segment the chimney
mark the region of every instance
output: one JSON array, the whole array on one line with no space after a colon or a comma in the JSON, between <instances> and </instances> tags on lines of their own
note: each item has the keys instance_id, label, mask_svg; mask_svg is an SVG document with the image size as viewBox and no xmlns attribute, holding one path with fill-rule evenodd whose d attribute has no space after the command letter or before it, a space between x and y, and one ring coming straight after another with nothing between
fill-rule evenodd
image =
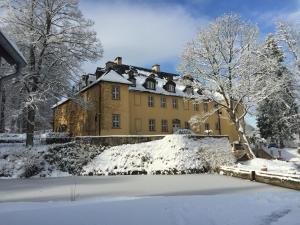
<instances>
[{"instance_id":1,"label":"chimney","mask_svg":"<svg viewBox=\"0 0 300 225\"><path fill-rule=\"evenodd\" d=\"M156 64L152 66L152 71L158 73L160 72L160 65L158 64Z\"/></svg>"},{"instance_id":2,"label":"chimney","mask_svg":"<svg viewBox=\"0 0 300 225\"><path fill-rule=\"evenodd\" d=\"M116 57L114 61L114 63L118 65L122 65L122 57Z\"/></svg>"}]
</instances>

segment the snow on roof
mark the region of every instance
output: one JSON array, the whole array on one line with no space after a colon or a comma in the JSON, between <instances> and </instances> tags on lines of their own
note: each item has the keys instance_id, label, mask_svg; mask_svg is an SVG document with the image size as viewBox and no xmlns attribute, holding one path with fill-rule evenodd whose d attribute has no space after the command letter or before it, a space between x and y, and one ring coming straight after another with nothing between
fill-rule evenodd
<instances>
[{"instance_id":1,"label":"snow on roof","mask_svg":"<svg viewBox=\"0 0 300 225\"><path fill-rule=\"evenodd\" d=\"M52 109L64 103L70 99L63 97L65 98L63 98L58 102L51 107Z\"/></svg>"},{"instance_id":2,"label":"snow on roof","mask_svg":"<svg viewBox=\"0 0 300 225\"><path fill-rule=\"evenodd\" d=\"M185 90L187 86L193 85L191 80L189 85L185 84L182 80L182 78L175 79L171 80L176 84L175 88L175 92L170 92L164 89L164 85L168 82L168 77L163 77L156 74L147 70L136 69L137 74L135 74L136 84L135 86L132 85L133 83L128 80L130 76L126 73L120 74L112 69L105 73L96 80L87 86L80 90L80 92L84 91L96 84L102 81L109 82L125 84L131 85L129 86L129 91L136 91L145 92L164 95L182 97L186 98L201 99L204 97L198 93L198 89L194 89L193 94L188 94ZM146 80L150 75L153 76L156 82L156 89L154 90L148 89L143 86ZM218 93L214 93L214 98L219 100L222 96ZM58 105L63 104L66 100L58 103L51 108L57 107Z\"/></svg>"},{"instance_id":3,"label":"snow on roof","mask_svg":"<svg viewBox=\"0 0 300 225\"><path fill-rule=\"evenodd\" d=\"M189 95L185 92L184 91L186 87L181 81L181 79L173 79L173 81L176 85L175 90L175 92L170 92L164 89L164 85L168 82L167 78L162 78L151 72L142 70L137 70L138 75L136 77L135 75L136 82L136 86L131 86L130 85L129 90L133 91L137 91L153 93L165 95L176 96L180 97L199 98L200 96L195 89L193 95ZM156 82L156 88L155 90L147 89L142 85L146 82L145 81L150 75L154 75L155 77L154 78ZM128 79L128 74L123 74L124 77Z\"/></svg>"},{"instance_id":4,"label":"snow on roof","mask_svg":"<svg viewBox=\"0 0 300 225\"><path fill-rule=\"evenodd\" d=\"M126 79L120 74L113 70L110 70L110 71L106 73L99 78L98 79L97 81L104 81L118 83L128 84L132 84L132 82L131 82Z\"/></svg>"}]
</instances>

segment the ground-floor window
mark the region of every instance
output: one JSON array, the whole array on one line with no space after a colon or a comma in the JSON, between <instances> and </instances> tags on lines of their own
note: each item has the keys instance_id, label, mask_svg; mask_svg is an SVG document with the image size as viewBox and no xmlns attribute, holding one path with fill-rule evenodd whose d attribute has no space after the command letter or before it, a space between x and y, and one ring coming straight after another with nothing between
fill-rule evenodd
<instances>
[{"instance_id":1,"label":"ground-floor window","mask_svg":"<svg viewBox=\"0 0 300 225\"><path fill-rule=\"evenodd\" d=\"M149 119L149 131L155 131L155 120L153 119Z\"/></svg>"},{"instance_id":2,"label":"ground-floor window","mask_svg":"<svg viewBox=\"0 0 300 225\"><path fill-rule=\"evenodd\" d=\"M164 132L168 132L168 121L166 120L162 120L161 123L161 131Z\"/></svg>"},{"instance_id":3,"label":"ground-floor window","mask_svg":"<svg viewBox=\"0 0 300 225\"><path fill-rule=\"evenodd\" d=\"M189 122L185 122L185 129L190 129L190 125Z\"/></svg>"},{"instance_id":4,"label":"ground-floor window","mask_svg":"<svg viewBox=\"0 0 300 225\"><path fill-rule=\"evenodd\" d=\"M120 114L113 114L112 117L112 128L120 128Z\"/></svg>"}]
</instances>

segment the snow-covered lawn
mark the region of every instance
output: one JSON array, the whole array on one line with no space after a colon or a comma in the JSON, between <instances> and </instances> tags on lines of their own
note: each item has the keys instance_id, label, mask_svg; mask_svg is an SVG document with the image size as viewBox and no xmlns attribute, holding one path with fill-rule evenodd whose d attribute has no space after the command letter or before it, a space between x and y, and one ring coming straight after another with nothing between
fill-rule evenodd
<instances>
[{"instance_id":1,"label":"snow-covered lawn","mask_svg":"<svg viewBox=\"0 0 300 225\"><path fill-rule=\"evenodd\" d=\"M233 194L223 195L195 196L154 197L144 198L129 198L99 199L70 202L23 203L4 203L0 204L0 225L51 225L55 224L64 225L168 225L263 225L299 225L300 205L300 193L296 192L277 192L275 193Z\"/></svg>"},{"instance_id":2,"label":"snow-covered lawn","mask_svg":"<svg viewBox=\"0 0 300 225\"><path fill-rule=\"evenodd\" d=\"M300 177L300 164L292 162L288 162L280 160L270 160L258 158L254 159L239 163L237 166L238 168L250 170L261 171L262 168L266 168L268 172L278 173L287 174L298 174Z\"/></svg>"},{"instance_id":3,"label":"snow-covered lawn","mask_svg":"<svg viewBox=\"0 0 300 225\"><path fill-rule=\"evenodd\" d=\"M276 148L268 148L264 151L266 151L275 158L281 158L282 160L294 162L300 162L300 155L297 148L282 148L284 149Z\"/></svg>"},{"instance_id":4,"label":"snow-covered lawn","mask_svg":"<svg viewBox=\"0 0 300 225\"><path fill-rule=\"evenodd\" d=\"M230 144L227 138L210 138L210 137L198 139L192 136L186 135L175 135L168 135L164 138L160 140L143 143L127 145L123 145L112 147L106 150L82 169L85 170L85 174L98 174L102 175L117 174L133 174L138 173L155 174L159 173L166 174L198 173L213 170L222 165L232 165L236 162L231 150Z\"/></svg>"}]
</instances>

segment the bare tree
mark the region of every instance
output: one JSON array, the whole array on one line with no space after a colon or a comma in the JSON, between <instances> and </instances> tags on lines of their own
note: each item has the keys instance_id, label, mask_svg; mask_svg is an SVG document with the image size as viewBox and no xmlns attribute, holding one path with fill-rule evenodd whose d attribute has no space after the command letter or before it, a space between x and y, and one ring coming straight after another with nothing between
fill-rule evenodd
<instances>
[{"instance_id":1,"label":"bare tree","mask_svg":"<svg viewBox=\"0 0 300 225\"><path fill-rule=\"evenodd\" d=\"M9 32L15 39L28 61L28 67L18 85L20 94L24 100L20 109L20 113L26 113L27 125L27 134L26 145L33 145L33 136L36 117L39 112L39 107L50 98L56 98L70 92L70 82L76 80L76 75L82 72L80 69L83 62L97 59L102 56L103 51L100 42L96 37L96 33L92 30L93 22L84 18L78 7L78 0L4 0L3 4L6 8L7 16L1 19L9 28Z\"/></svg>"},{"instance_id":2,"label":"bare tree","mask_svg":"<svg viewBox=\"0 0 300 225\"><path fill-rule=\"evenodd\" d=\"M238 133L240 142L248 153L249 158L255 157L251 149L245 133L243 124L245 116L260 102L267 97L270 97L278 88L282 84L281 79L269 75L276 71L276 64L275 60L268 58L261 52L260 47L257 41L258 32L258 28L247 22L242 21L238 15L229 14L218 18L206 27L200 30L195 39L188 43L182 57L182 62L179 70L186 75L192 75L197 81L195 85L202 90L202 98L213 102L218 105L217 109L225 109L228 115L229 120L234 124ZM194 119L190 122L198 121Z\"/></svg>"}]
</instances>

